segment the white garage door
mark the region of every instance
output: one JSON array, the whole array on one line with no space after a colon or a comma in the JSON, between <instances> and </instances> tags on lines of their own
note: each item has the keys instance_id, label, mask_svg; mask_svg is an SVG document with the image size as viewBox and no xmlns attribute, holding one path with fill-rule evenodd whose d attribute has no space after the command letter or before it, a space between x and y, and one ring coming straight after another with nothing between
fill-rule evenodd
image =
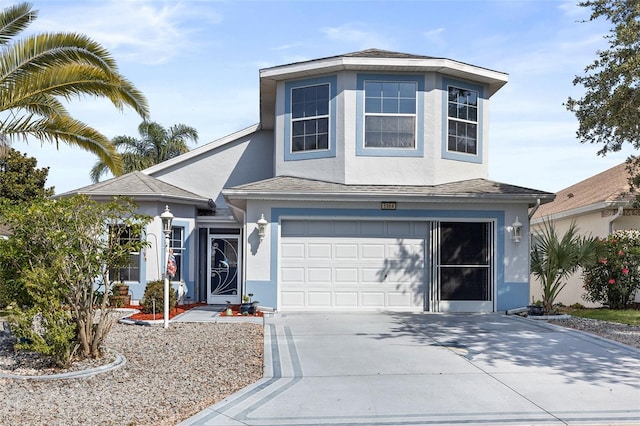
<instances>
[{"instance_id":1,"label":"white garage door","mask_svg":"<svg viewBox=\"0 0 640 426\"><path fill-rule=\"evenodd\" d=\"M423 222L365 221L315 221L283 220L281 228L279 292L280 291L280 310L374 310L378 309L401 310L423 310L425 303L425 243L428 233L428 224Z\"/></svg>"}]
</instances>

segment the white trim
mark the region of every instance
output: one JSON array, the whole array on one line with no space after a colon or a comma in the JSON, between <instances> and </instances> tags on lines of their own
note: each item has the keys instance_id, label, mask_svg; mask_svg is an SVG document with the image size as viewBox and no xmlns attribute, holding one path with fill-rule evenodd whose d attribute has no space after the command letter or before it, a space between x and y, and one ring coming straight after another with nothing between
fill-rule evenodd
<instances>
[{"instance_id":1,"label":"white trim","mask_svg":"<svg viewBox=\"0 0 640 426\"><path fill-rule=\"evenodd\" d=\"M534 225L540 224L546 220L558 220L570 217L596 212L607 209L628 206L632 204L628 201L604 201L573 209L572 209L549 215L545 215L531 220L529 224Z\"/></svg>"}]
</instances>

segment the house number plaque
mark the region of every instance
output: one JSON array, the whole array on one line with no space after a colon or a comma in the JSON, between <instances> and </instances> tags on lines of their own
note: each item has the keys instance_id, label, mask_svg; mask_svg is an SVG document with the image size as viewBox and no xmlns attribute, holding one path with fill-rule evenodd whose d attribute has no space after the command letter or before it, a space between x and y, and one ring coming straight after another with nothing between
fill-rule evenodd
<instances>
[{"instance_id":1,"label":"house number plaque","mask_svg":"<svg viewBox=\"0 0 640 426\"><path fill-rule=\"evenodd\" d=\"M396 202L381 202L381 210L396 210Z\"/></svg>"}]
</instances>

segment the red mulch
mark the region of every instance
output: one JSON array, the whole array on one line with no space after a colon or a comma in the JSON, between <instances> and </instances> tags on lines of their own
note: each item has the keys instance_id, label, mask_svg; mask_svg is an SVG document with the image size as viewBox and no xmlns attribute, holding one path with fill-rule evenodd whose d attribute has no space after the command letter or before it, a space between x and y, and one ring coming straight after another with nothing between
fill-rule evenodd
<instances>
[{"instance_id":1,"label":"red mulch","mask_svg":"<svg viewBox=\"0 0 640 426\"><path fill-rule=\"evenodd\" d=\"M156 312L155 317L153 313L148 314L140 312L127 317L133 320L141 320L145 321L152 320L164 320L164 314L162 310L160 312ZM193 303L191 304L179 305L169 310L169 319L170 319L189 310L198 306L207 306L203 303ZM126 308L141 309L141 306L135 305L128 305L124 307Z\"/></svg>"}]
</instances>

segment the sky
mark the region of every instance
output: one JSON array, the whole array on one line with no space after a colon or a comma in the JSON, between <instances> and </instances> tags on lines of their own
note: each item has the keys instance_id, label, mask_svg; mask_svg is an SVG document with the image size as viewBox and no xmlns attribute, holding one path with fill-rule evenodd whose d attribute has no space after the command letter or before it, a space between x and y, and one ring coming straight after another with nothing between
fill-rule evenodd
<instances>
[{"instance_id":1,"label":"sky","mask_svg":"<svg viewBox=\"0 0 640 426\"><path fill-rule=\"evenodd\" d=\"M373 48L451 59L507 73L510 81L490 99L489 179L553 193L623 162L633 151L629 149L602 157L597 155L600 145L581 144L576 137L577 119L563 106L569 96L581 98L584 89L571 83L596 57L596 51L608 48L604 37L611 27L605 20L589 21L590 9L579 7L576 0L469 0L321 1L289 0L269 1L53 0L31 0L40 17L29 27L29 32L73 32L85 34L102 44L117 61L120 72L145 94L149 102L151 119L165 127L180 123L196 128L199 134L198 147L259 122L259 69ZM89 173L97 159L93 154L62 144L56 146L31 140L13 142L13 148L38 159L38 167L50 167L48 183L59 194L91 184ZM130 109L119 111L107 101L86 96L69 104L70 113L110 138L123 135L137 137L141 118ZM0 8L16 2L0 0Z\"/></svg>"}]
</instances>

